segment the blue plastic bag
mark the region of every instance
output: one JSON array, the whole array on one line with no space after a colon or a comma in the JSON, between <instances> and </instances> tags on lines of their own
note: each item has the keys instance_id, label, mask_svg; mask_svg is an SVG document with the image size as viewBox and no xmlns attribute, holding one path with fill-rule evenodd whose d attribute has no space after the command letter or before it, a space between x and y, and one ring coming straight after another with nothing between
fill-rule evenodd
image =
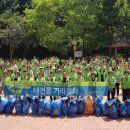
<instances>
[{"instance_id":1,"label":"blue plastic bag","mask_svg":"<svg viewBox=\"0 0 130 130\"><path fill-rule=\"evenodd\" d=\"M110 117L113 119L117 119L118 117L118 110L116 106L117 105L113 105L109 108L110 110Z\"/></svg>"},{"instance_id":2,"label":"blue plastic bag","mask_svg":"<svg viewBox=\"0 0 130 130\"><path fill-rule=\"evenodd\" d=\"M54 116L62 116L61 105L61 100L56 100L52 101L52 111L51 115Z\"/></svg>"},{"instance_id":3,"label":"blue plastic bag","mask_svg":"<svg viewBox=\"0 0 130 130\"><path fill-rule=\"evenodd\" d=\"M78 110L78 104L75 100L71 100L73 101L70 101L69 105L68 103L69 109L68 114L70 115L68 116L75 117Z\"/></svg>"},{"instance_id":4,"label":"blue plastic bag","mask_svg":"<svg viewBox=\"0 0 130 130\"><path fill-rule=\"evenodd\" d=\"M37 115L38 113L38 105L37 102L38 104L38 99L34 98L33 97L31 104L32 115Z\"/></svg>"},{"instance_id":5,"label":"blue plastic bag","mask_svg":"<svg viewBox=\"0 0 130 130\"><path fill-rule=\"evenodd\" d=\"M127 113L127 107L126 103L122 102L124 103L119 103L118 106L118 112L119 116L123 117L127 117L128 116Z\"/></svg>"},{"instance_id":6,"label":"blue plastic bag","mask_svg":"<svg viewBox=\"0 0 130 130\"><path fill-rule=\"evenodd\" d=\"M23 104L22 106L22 101L20 99L16 99L15 104L15 110L17 115L18 115L22 114Z\"/></svg>"},{"instance_id":7,"label":"blue plastic bag","mask_svg":"<svg viewBox=\"0 0 130 130\"><path fill-rule=\"evenodd\" d=\"M130 99L127 99L126 106L127 104L127 111L126 111L128 116L130 116Z\"/></svg>"},{"instance_id":8,"label":"blue plastic bag","mask_svg":"<svg viewBox=\"0 0 130 130\"><path fill-rule=\"evenodd\" d=\"M78 107L77 113L79 114L83 114L85 110L85 100L83 99L77 99Z\"/></svg>"},{"instance_id":9,"label":"blue plastic bag","mask_svg":"<svg viewBox=\"0 0 130 130\"><path fill-rule=\"evenodd\" d=\"M101 116L103 112L102 109L102 104L101 106L102 102L102 99L100 98L95 98L94 101L94 106L96 113L97 116Z\"/></svg>"},{"instance_id":10,"label":"blue plastic bag","mask_svg":"<svg viewBox=\"0 0 130 130\"><path fill-rule=\"evenodd\" d=\"M44 115L45 106L46 104L44 100L42 99L40 99L37 104L38 106L38 114L39 116Z\"/></svg>"},{"instance_id":11,"label":"blue plastic bag","mask_svg":"<svg viewBox=\"0 0 130 130\"><path fill-rule=\"evenodd\" d=\"M68 115L68 109L69 111L68 104L68 99L62 99L61 101L61 105L62 113L65 117L66 116Z\"/></svg>"},{"instance_id":12,"label":"blue plastic bag","mask_svg":"<svg viewBox=\"0 0 130 130\"><path fill-rule=\"evenodd\" d=\"M104 116L108 116L109 115L108 102L109 101L102 101L101 103L102 109L102 113Z\"/></svg>"},{"instance_id":13,"label":"blue plastic bag","mask_svg":"<svg viewBox=\"0 0 130 130\"><path fill-rule=\"evenodd\" d=\"M45 115L51 115L52 111L52 101L48 100L46 103L45 108Z\"/></svg>"},{"instance_id":14,"label":"blue plastic bag","mask_svg":"<svg viewBox=\"0 0 130 130\"><path fill-rule=\"evenodd\" d=\"M107 110L107 115L111 117L113 119L117 119L118 117L118 110L116 106L117 102L116 98L115 100L110 101L106 101L105 106L106 112Z\"/></svg>"},{"instance_id":15,"label":"blue plastic bag","mask_svg":"<svg viewBox=\"0 0 130 130\"><path fill-rule=\"evenodd\" d=\"M0 96L0 113L4 113L7 102L7 99L5 98L1 98Z\"/></svg>"},{"instance_id":16,"label":"blue plastic bag","mask_svg":"<svg viewBox=\"0 0 130 130\"><path fill-rule=\"evenodd\" d=\"M6 115L11 114L12 114L14 108L15 102L15 98L10 98L10 96L7 100L7 102L5 110L5 114L8 114Z\"/></svg>"},{"instance_id":17,"label":"blue plastic bag","mask_svg":"<svg viewBox=\"0 0 130 130\"><path fill-rule=\"evenodd\" d=\"M28 114L29 112L30 107L30 103L27 97L24 97L22 100L23 109L22 110L22 114Z\"/></svg>"}]
</instances>

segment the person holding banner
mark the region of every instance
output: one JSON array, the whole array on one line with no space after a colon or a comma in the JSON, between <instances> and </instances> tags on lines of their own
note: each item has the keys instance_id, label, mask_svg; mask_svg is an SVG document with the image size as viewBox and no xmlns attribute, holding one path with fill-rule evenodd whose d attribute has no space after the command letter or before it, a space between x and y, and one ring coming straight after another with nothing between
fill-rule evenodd
<instances>
[{"instance_id":1,"label":"person holding banner","mask_svg":"<svg viewBox=\"0 0 130 130\"><path fill-rule=\"evenodd\" d=\"M97 75L97 81L102 82L106 81L105 80L105 72L104 68L100 68L100 70Z\"/></svg>"},{"instance_id":2,"label":"person holding banner","mask_svg":"<svg viewBox=\"0 0 130 130\"><path fill-rule=\"evenodd\" d=\"M21 80L20 73L18 72L15 73L14 81L20 81Z\"/></svg>"},{"instance_id":3,"label":"person holding banner","mask_svg":"<svg viewBox=\"0 0 130 130\"><path fill-rule=\"evenodd\" d=\"M46 78L44 77L42 73L38 73L38 76L36 80L38 82L46 82Z\"/></svg>"},{"instance_id":4,"label":"person holding banner","mask_svg":"<svg viewBox=\"0 0 130 130\"><path fill-rule=\"evenodd\" d=\"M107 95L108 100L113 99L114 99L115 93L115 77L113 75L112 71L109 71L108 76L106 80L108 83L108 97ZM110 97L111 94L111 99Z\"/></svg>"},{"instance_id":5,"label":"person holding banner","mask_svg":"<svg viewBox=\"0 0 130 130\"><path fill-rule=\"evenodd\" d=\"M97 78L95 73L92 73L91 76L90 81L95 82L93 81L97 81Z\"/></svg>"},{"instance_id":6,"label":"person holding banner","mask_svg":"<svg viewBox=\"0 0 130 130\"><path fill-rule=\"evenodd\" d=\"M27 81L34 81L34 80L33 76L32 78L30 73L27 73Z\"/></svg>"},{"instance_id":7,"label":"person holding banner","mask_svg":"<svg viewBox=\"0 0 130 130\"><path fill-rule=\"evenodd\" d=\"M55 82L55 77L53 72L50 72L50 74L48 78L48 82ZM51 102L53 99L56 100L56 97L54 95L54 99L51 95L50 98Z\"/></svg>"},{"instance_id":8,"label":"person holding banner","mask_svg":"<svg viewBox=\"0 0 130 130\"><path fill-rule=\"evenodd\" d=\"M84 73L83 72L84 81L90 81L90 73L89 68L86 67Z\"/></svg>"},{"instance_id":9,"label":"person holding banner","mask_svg":"<svg viewBox=\"0 0 130 130\"><path fill-rule=\"evenodd\" d=\"M78 72L78 76L76 80L77 81L81 82L85 80L84 79L82 75L82 72L80 72L82 71Z\"/></svg>"},{"instance_id":10,"label":"person holding banner","mask_svg":"<svg viewBox=\"0 0 130 130\"><path fill-rule=\"evenodd\" d=\"M75 72L75 69L73 68L72 67L71 72L69 76L69 80L72 81L76 81L77 75Z\"/></svg>"}]
</instances>

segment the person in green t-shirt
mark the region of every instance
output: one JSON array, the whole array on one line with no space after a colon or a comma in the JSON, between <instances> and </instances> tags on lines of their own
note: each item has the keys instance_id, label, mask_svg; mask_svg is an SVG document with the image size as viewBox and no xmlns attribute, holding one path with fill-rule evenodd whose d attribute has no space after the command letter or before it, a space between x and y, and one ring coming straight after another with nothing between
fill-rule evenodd
<instances>
[{"instance_id":1,"label":"person in green t-shirt","mask_svg":"<svg viewBox=\"0 0 130 130\"><path fill-rule=\"evenodd\" d=\"M10 77L9 77L7 72L4 72L3 75L2 81L11 81Z\"/></svg>"},{"instance_id":2,"label":"person in green t-shirt","mask_svg":"<svg viewBox=\"0 0 130 130\"><path fill-rule=\"evenodd\" d=\"M42 76L44 75L42 73L38 73L38 77L37 77L36 81L41 82L46 82L46 78Z\"/></svg>"},{"instance_id":3,"label":"person in green t-shirt","mask_svg":"<svg viewBox=\"0 0 130 130\"><path fill-rule=\"evenodd\" d=\"M81 70L79 73L78 71L78 77L77 75L76 81L82 82L83 80L84 82L84 79L82 75L82 74Z\"/></svg>"},{"instance_id":4,"label":"person in green t-shirt","mask_svg":"<svg viewBox=\"0 0 130 130\"><path fill-rule=\"evenodd\" d=\"M117 92L117 97L119 94L119 89L121 78L121 74L118 70L118 67L116 65L114 68L113 75L115 78L115 93L116 91L115 95Z\"/></svg>"},{"instance_id":5,"label":"person in green t-shirt","mask_svg":"<svg viewBox=\"0 0 130 130\"><path fill-rule=\"evenodd\" d=\"M97 75L97 81L100 82L104 82L106 80L105 77L105 72L104 68L100 68L100 70Z\"/></svg>"},{"instance_id":6,"label":"person in green t-shirt","mask_svg":"<svg viewBox=\"0 0 130 130\"><path fill-rule=\"evenodd\" d=\"M55 77L55 81L58 82L62 82L62 78L61 69L57 69L56 72Z\"/></svg>"},{"instance_id":7,"label":"person in green t-shirt","mask_svg":"<svg viewBox=\"0 0 130 130\"><path fill-rule=\"evenodd\" d=\"M97 81L97 78L95 73L91 73L90 81L95 82Z\"/></svg>"},{"instance_id":8,"label":"person in green t-shirt","mask_svg":"<svg viewBox=\"0 0 130 130\"><path fill-rule=\"evenodd\" d=\"M55 77L53 72L50 72L50 74L48 78L48 82L55 82ZM51 100L56 100L56 96L52 97L54 96L50 96L50 100L53 101Z\"/></svg>"},{"instance_id":9,"label":"person in green t-shirt","mask_svg":"<svg viewBox=\"0 0 130 130\"><path fill-rule=\"evenodd\" d=\"M124 71L126 72L123 74L125 74L121 81L122 87L122 92L123 96L122 100L124 101L128 99L126 98L130 98L130 79L129 72L128 71Z\"/></svg>"},{"instance_id":10,"label":"person in green t-shirt","mask_svg":"<svg viewBox=\"0 0 130 130\"><path fill-rule=\"evenodd\" d=\"M115 93L115 77L114 77L112 72L110 71L109 70L108 76L106 80L108 83L108 97L107 95L108 100L110 100L110 96L111 94L111 99L114 99Z\"/></svg>"},{"instance_id":11,"label":"person in green t-shirt","mask_svg":"<svg viewBox=\"0 0 130 130\"><path fill-rule=\"evenodd\" d=\"M90 81L90 72L88 68L85 68L85 70L83 74L84 80L85 81Z\"/></svg>"},{"instance_id":12,"label":"person in green t-shirt","mask_svg":"<svg viewBox=\"0 0 130 130\"><path fill-rule=\"evenodd\" d=\"M27 77L26 81L28 81L33 82L34 80L34 79L29 72L28 74L27 72Z\"/></svg>"},{"instance_id":13,"label":"person in green t-shirt","mask_svg":"<svg viewBox=\"0 0 130 130\"><path fill-rule=\"evenodd\" d=\"M73 68L72 67L71 72L69 76L69 81L76 81L77 75L75 72L75 69Z\"/></svg>"}]
</instances>

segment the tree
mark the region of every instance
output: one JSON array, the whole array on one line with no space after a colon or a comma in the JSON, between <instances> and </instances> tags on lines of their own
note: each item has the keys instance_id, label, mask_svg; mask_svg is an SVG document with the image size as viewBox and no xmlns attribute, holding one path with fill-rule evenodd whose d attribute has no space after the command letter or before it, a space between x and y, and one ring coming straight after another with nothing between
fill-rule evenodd
<instances>
[{"instance_id":1,"label":"tree","mask_svg":"<svg viewBox=\"0 0 130 130\"><path fill-rule=\"evenodd\" d=\"M9 46L10 54L10 59L11 59L15 50L20 46L22 38L23 38L23 29L21 27L21 17L17 16L12 16L12 17L8 19L8 24L6 28L3 33L3 41L2 43L6 45L8 48Z\"/></svg>"},{"instance_id":2,"label":"tree","mask_svg":"<svg viewBox=\"0 0 130 130\"><path fill-rule=\"evenodd\" d=\"M37 36L35 32L33 32L31 28L25 24L23 26L24 29L23 38L21 42L23 44L21 44L24 49L23 54L23 58L25 58L25 55L26 57L28 50L29 52L30 47L34 46L34 47L38 45L38 40Z\"/></svg>"},{"instance_id":3,"label":"tree","mask_svg":"<svg viewBox=\"0 0 130 130\"><path fill-rule=\"evenodd\" d=\"M84 0L79 1L75 0L68 0L67 2L63 0L56 0L58 1L52 0L34 0L32 4L32 9L27 9L25 18L26 18L28 24L35 28L35 30L37 33L40 39L40 43L39 44L47 48L48 50L53 51L59 52L63 54L67 54L67 52L71 50L70 49L72 45L72 41L73 37L77 37L77 39L84 41L84 36L86 32L86 30L93 29L95 25L94 23L95 21L95 14L97 10L93 12L92 11L91 9L94 9L94 5L91 5L93 8L90 9L90 3L92 1L88 0L84 1ZM78 42L78 47L81 47L80 42Z\"/></svg>"}]
</instances>

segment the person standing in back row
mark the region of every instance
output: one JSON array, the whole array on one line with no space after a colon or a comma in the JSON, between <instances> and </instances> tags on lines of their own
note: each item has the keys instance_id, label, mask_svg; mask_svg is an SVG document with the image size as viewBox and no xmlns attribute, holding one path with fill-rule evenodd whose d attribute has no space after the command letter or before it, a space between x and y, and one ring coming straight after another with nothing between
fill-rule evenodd
<instances>
[{"instance_id":1,"label":"person standing in back row","mask_svg":"<svg viewBox=\"0 0 130 130\"><path fill-rule=\"evenodd\" d=\"M114 99L115 93L115 77L114 77L112 72L110 71L109 70L108 76L106 80L108 83L108 97L107 95L108 100L113 99ZM111 94L111 99L110 97Z\"/></svg>"},{"instance_id":2,"label":"person standing in back row","mask_svg":"<svg viewBox=\"0 0 130 130\"><path fill-rule=\"evenodd\" d=\"M121 74L118 70L118 67L116 65L114 68L113 75L115 78L115 95L116 93L118 97L119 94L119 89L121 78Z\"/></svg>"},{"instance_id":3,"label":"person standing in back row","mask_svg":"<svg viewBox=\"0 0 130 130\"><path fill-rule=\"evenodd\" d=\"M125 71L125 74L121 81L122 86L122 90L123 96L122 94L123 98L122 100L124 100L122 101L128 100L126 99L130 97L130 79L129 72L127 71Z\"/></svg>"}]
</instances>

